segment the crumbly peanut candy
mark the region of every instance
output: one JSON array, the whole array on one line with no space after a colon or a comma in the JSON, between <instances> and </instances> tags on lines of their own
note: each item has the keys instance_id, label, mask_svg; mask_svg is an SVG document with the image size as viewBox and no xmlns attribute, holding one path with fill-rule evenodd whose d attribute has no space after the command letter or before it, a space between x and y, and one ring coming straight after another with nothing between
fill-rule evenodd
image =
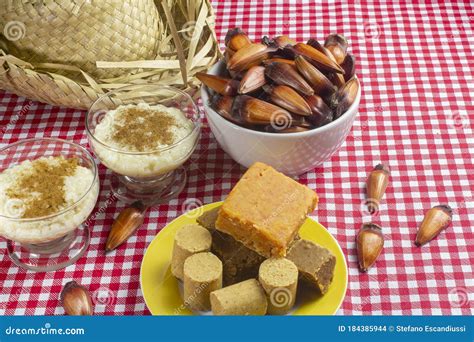
<instances>
[{"instance_id":1,"label":"crumbly peanut candy","mask_svg":"<svg viewBox=\"0 0 474 342\"><path fill-rule=\"evenodd\" d=\"M307 240L302 239L295 242L289 250L287 256L287 258L293 262L298 269L301 279L314 286L320 293L325 294L328 290L333 278L336 259L334 255L327 249L319 245Z\"/></svg>"},{"instance_id":2,"label":"crumbly peanut candy","mask_svg":"<svg viewBox=\"0 0 474 342\"><path fill-rule=\"evenodd\" d=\"M184 302L190 309L198 311L207 311L211 309L210 298L210 293L221 288L222 288L222 262L214 254L207 252L194 254L186 259L184 264L183 295Z\"/></svg>"},{"instance_id":3,"label":"crumbly peanut candy","mask_svg":"<svg viewBox=\"0 0 474 342\"><path fill-rule=\"evenodd\" d=\"M256 279L251 279L211 292L210 299L213 315L265 315L267 311L267 299L264 290Z\"/></svg>"},{"instance_id":4,"label":"crumbly peanut candy","mask_svg":"<svg viewBox=\"0 0 474 342\"><path fill-rule=\"evenodd\" d=\"M216 223L216 229L230 235L247 247L266 257L279 256L285 256L287 249L296 236L300 227L306 219L308 213L312 212L317 205L318 197L314 191L279 172L267 165L257 162L250 167L233 189L224 202L218 216Z\"/></svg>"},{"instance_id":5,"label":"crumbly peanut candy","mask_svg":"<svg viewBox=\"0 0 474 342\"><path fill-rule=\"evenodd\" d=\"M271 315L283 315L287 313L293 308L296 298L298 279L298 270L295 264L291 261L285 258L271 258L264 261L260 266L258 279L267 294L268 304L267 313Z\"/></svg>"},{"instance_id":6,"label":"crumbly peanut candy","mask_svg":"<svg viewBox=\"0 0 474 342\"><path fill-rule=\"evenodd\" d=\"M179 279L183 280L183 269L185 260L191 255L202 252L209 252L212 244L212 238L209 231L199 225L195 224L193 225L188 225L184 226L176 232L172 254L171 267L171 271L174 276Z\"/></svg>"}]
</instances>

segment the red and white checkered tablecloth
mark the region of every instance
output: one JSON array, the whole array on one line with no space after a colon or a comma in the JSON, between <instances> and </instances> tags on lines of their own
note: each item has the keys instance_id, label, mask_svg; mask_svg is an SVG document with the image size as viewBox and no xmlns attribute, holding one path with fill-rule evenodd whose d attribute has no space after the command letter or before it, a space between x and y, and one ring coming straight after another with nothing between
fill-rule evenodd
<instances>
[{"instance_id":1,"label":"red and white checkered tablecloth","mask_svg":"<svg viewBox=\"0 0 474 342\"><path fill-rule=\"evenodd\" d=\"M474 220L474 122L474 5L468 1L418 1L414 3L374 1L320 1L246 0L241 1L213 1L217 16L217 34L221 41L229 28L240 26L253 37L284 34L303 41L313 36L321 40L329 33L338 32L347 36L358 62L358 74L364 90L359 115L345 143L337 153L321 167L300 177L299 181L316 190L321 198L314 216L339 240L350 269L347 295L340 310L340 314L398 314L403 315L430 314L472 314L474 310L474 238L473 234ZM186 190L174 201L151 209L142 228L123 246L106 257L103 252L108 230L121 205L113 200L108 189L110 173L100 165L101 193L96 210L102 209L93 223L91 247L75 265L56 272L42 273L26 272L13 265L6 254L5 241L0 241L0 315L50 315L64 314L58 300L63 284L73 279L102 294L101 301L95 308L96 314L137 315L148 314L139 285L140 264L146 247L165 225L183 212L182 203L189 198L205 203L222 200L245 171L221 150L205 123L201 141L188 166L189 181ZM46 105L0 91L0 147L27 137L59 137L87 145L84 129L84 112ZM364 189L367 174L379 161L388 164L392 171L391 182L375 222L383 227L386 239L384 250L375 267L366 275L358 271L354 240L358 230L367 217L360 208L365 198ZM454 210L452 225L435 240L421 248L413 246L414 236L426 210L439 203L449 204Z\"/></svg>"}]
</instances>

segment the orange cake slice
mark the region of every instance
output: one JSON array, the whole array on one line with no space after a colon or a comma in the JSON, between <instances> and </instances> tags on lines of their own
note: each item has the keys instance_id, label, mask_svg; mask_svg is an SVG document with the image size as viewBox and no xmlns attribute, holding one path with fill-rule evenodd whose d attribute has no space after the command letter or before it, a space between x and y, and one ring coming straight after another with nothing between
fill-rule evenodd
<instances>
[{"instance_id":1,"label":"orange cake slice","mask_svg":"<svg viewBox=\"0 0 474 342\"><path fill-rule=\"evenodd\" d=\"M290 178L263 163L257 162L249 168L232 190L224 202L218 215L215 228L230 235L247 247L266 257L279 256L285 256L288 246L295 238L308 213L314 210L318 201L318 197L314 191Z\"/></svg>"}]
</instances>

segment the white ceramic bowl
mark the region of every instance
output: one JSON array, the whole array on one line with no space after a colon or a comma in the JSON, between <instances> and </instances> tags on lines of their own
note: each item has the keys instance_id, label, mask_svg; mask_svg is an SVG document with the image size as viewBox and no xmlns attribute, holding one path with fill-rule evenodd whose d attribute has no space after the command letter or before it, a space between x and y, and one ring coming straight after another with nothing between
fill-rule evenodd
<instances>
[{"instance_id":1,"label":"white ceramic bowl","mask_svg":"<svg viewBox=\"0 0 474 342\"><path fill-rule=\"evenodd\" d=\"M217 112L209 106L210 93L206 86L202 86L201 94L205 111L211 130L222 148L227 153L237 162L246 168L258 161L263 162L288 175L300 175L319 166L333 155L341 146L348 134L358 113L358 108L361 96L360 86L359 91L354 102L347 112L334 121L324 126L306 132L290 133L269 133L252 130L238 126L220 116ZM210 74L218 75L224 72L225 65L221 60L209 70Z\"/></svg>"}]
</instances>

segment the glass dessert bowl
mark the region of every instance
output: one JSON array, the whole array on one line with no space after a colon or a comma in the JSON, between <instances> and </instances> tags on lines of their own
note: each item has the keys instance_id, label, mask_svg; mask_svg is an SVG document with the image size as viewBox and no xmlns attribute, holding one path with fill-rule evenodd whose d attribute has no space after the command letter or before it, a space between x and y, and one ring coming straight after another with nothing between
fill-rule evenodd
<instances>
[{"instance_id":1,"label":"glass dessert bowl","mask_svg":"<svg viewBox=\"0 0 474 342\"><path fill-rule=\"evenodd\" d=\"M199 110L190 96L186 93L174 87L147 84L128 86L107 93L94 102L87 113L86 128L91 147L100 161L113 172L111 180L111 188L115 196L121 200L128 203L139 200L148 205L166 202L181 192L186 183L186 171L183 165L189 158L195 149L199 139L201 126Z\"/></svg>"},{"instance_id":2,"label":"glass dessert bowl","mask_svg":"<svg viewBox=\"0 0 474 342\"><path fill-rule=\"evenodd\" d=\"M7 239L7 248L9 256L16 265L29 270L38 271L50 271L60 269L72 264L87 250L90 240L90 232L88 226L84 224L96 205L99 192L99 182L97 168L92 156L81 146L64 140L43 138L44 139L28 139L6 146L0 150L0 235Z\"/></svg>"}]
</instances>

